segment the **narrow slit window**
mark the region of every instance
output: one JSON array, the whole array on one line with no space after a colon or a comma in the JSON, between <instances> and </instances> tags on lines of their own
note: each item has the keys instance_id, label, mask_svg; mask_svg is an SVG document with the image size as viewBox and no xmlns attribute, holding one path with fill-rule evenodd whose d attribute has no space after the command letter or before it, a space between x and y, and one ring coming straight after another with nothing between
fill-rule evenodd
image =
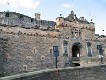
<instances>
[{"instance_id":1,"label":"narrow slit window","mask_svg":"<svg viewBox=\"0 0 106 80\"><path fill-rule=\"evenodd\" d=\"M35 55L36 51L36 47L33 48L33 52Z\"/></svg>"}]
</instances>

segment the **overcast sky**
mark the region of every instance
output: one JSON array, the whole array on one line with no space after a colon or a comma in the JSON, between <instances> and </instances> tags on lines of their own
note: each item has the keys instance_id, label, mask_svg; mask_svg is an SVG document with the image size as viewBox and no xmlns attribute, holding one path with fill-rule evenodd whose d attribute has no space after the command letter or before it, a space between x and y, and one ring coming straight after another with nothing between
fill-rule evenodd
<instances>
[{"instance_id":1,"label":"overcast sky","mask_svg":"<svg viewBox=\"0 0 106 80\"><path fill-rule=\"evenodd\" d=\"M59 16L60 12L64 18L65 17L69 15L72 9L76 13L77 17L83 16L84 17L89 21L91 20L89 19L93 19L94 24L95 22L96 34L102 34L106 35L106 0L0 0L0 12L5 11L10 10L8 11L16 12L27 15L31 17L34 17L34 14L37 13L41 13L41 19L47 20L51 20L55 21L55 19Z\"/></svg>"}]
</instances>

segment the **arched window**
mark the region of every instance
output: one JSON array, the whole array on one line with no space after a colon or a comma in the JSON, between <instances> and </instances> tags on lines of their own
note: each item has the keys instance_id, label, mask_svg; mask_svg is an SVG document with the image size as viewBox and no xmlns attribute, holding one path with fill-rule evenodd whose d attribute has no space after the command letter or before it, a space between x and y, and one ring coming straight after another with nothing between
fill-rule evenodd
<instances>
[{"instance_id":1,"label":"arched window","mask_svg":"<svg viewBox=\"0 0 106 80\"><path fill-rule=\"evenodd\" d=\"M91 43L89 42L87 42L87 51L88 57L92 57L92 52Z\"/></svg>"}]
</instances>

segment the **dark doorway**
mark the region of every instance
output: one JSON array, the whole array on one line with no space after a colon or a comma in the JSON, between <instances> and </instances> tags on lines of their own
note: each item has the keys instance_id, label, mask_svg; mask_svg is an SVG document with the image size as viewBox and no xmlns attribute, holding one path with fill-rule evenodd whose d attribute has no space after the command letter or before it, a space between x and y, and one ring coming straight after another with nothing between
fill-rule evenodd
<instances>
[{"instance_id":1,"label":"dark doorway","mask_svg":"<svg viewBox=\"0 0 106 80\"><path fill-rule=\"evenodd\" d=\"M80 66L80 50L82 47L81 43L77 42L73 44L72 49L72 62L73 66Z\"/></svg>"},{"instance_id":2,"label":"dark doorway","mask_svg":"<svg viewBox=\"0 0 106 80\"><path fill-rule=\"evenodd\" d=\"M80 50L78 46L77 45L73 45L72 50L72 57L79 57L76 55L80 54Z\"/></svg>"}]
</instances>

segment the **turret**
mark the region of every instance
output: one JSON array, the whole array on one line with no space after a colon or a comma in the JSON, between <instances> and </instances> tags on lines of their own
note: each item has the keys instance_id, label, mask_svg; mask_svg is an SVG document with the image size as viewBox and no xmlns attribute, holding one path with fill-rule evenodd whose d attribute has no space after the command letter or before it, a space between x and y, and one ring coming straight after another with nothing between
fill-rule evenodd
<instances>
[{"instance_id":1,"label":"turret","mask_svg":"<svg viewBox=\"0 0 106 80\"><path fill-rule=\"evenodd\" d=\"M84 17L80 17L80 20L83 21L84 21Z\"/></svg>"},{"instance_id":2,"label":"turret","mask_svg":"<svg viewBox=\"0 0 106 80\"><path fill-rule=\"evenodd\" d=\"M56 23L57 27L61 27L64 26L64 18L63 17L59 17L56 19Z\"/></svg>"},{"instance_id":3,"label":"turret","mask_svg":"<svg viewBox=\"0 0 106 80\"><path fill-rule=\"evenodd\" d=\"M35 19L40 19L41 14L39 13L35 13Z\"/></svg>"},{"instance_id":4,"label":"turret","mask_svg":"<svg viewBox=\"0 0 106 80\"><path fill-rule=\"evenodd\" d=\"M90 26L93 28L95 28L95 26L93 22L90 22Z\"/></svg>"}]
</instances>

